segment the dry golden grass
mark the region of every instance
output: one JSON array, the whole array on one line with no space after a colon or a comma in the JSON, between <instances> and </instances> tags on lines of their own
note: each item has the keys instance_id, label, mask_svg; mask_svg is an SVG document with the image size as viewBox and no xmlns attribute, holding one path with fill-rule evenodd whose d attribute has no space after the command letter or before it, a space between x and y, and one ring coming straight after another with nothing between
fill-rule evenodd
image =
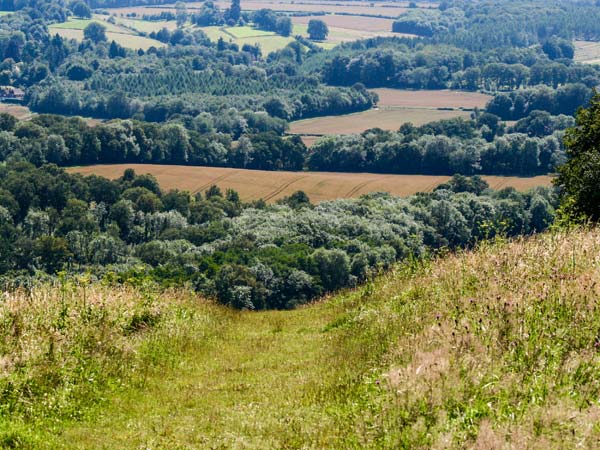
<instances>
[{"instance_id":1,"label":"dry golden grass","mask_svg":"<svg viewBox=\"0 0 600 450\"><path fill-rule=\"evenodd\" d=\"M443 90L407 90L384 88L380 88L371 90L379 95L379 100L378 107L383 108L456 108L454 109L462 108L467 109L484 108L491 97L485 94L474 92Z\"/></svg>"},{"instance_id":2,"label":"dry golden grass","mask_svg":"<svg viewBox=\"0 0 600 450\"><path fill-rule=\"evenodd\" d=\"M509 243L484 243L477 251L461 253L434 261L409 281L396 274L387 275L377 286L372 297L378 299L361 312L374 330L385 330L390 346L385 358L391 369L380 376L388 386L392 408L382 408L389 421L382 420L390 433L399 435L398 423L404 424L403 437L428 448L521 449L597 448L600 443L599 409L597 405L600 360L597 330L599 322L600 272L597 267L600 256L600 230L550 233ZM402 411L411 412L422 419L403 417Z\"/></svg>"},{"instance_id":3,"label":"dry golden grass","mask_svg":"<svg viewBox=\"0 0 600 450\"><path fill-rule=\"evenodd\" d=\"M358 197L369 192L387 192L400 196L406 196L419 192L427 192L450 179L446 176L408 175L393 175L362 173L303 172L279 172L225 168L140 164L134 165L120 164L118 165L98 165L72 168L67 171L88 175L94 174L113 179L120 177L126 168L133 168L139 174L151 174L156 177L162 188L185 190L192 192L202 191L214 184L224 190L230 188L238 191L243 201L263 199L271 203L300 190L305 191L313 202L342 198ZM551 184L551 176L542 176L527 178L487 176L483 178L495 189L511 186L523 191L539 185L547 186Z\"/></svg>"}]
</instances>

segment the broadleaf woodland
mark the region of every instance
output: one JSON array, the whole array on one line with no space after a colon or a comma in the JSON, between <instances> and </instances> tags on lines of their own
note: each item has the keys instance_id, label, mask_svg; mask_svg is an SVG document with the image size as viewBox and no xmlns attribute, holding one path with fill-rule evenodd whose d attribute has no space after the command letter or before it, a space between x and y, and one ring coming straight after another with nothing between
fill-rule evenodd
<instances>
[{"instance_id":1,"label":"broadleaf woodland","mask_svg":"<svg viewBox=\"0 0 600 450\"><path fill-rule=\"evenodd\" d=\"M326 50L300 35L284 48L264 55L259 46L210 41L200 26L249 24L284 35L291 33L289 16L269 10L247 12L237 4L223 11L210 2L191 14L180 5L173 16L179 27L149 34L166 46L133 51L107 39L102 25L84 29L84 40L70 40L51 33L48 27L75 14L110 14L105 8L136 5L137 1L96 1L84 6L53 1L6 2L1 5L12 13L0 17L0 83L24 89L24 102L37 115L23 122L1 113L0 117L0 268L5 284L25 285L58 273L89 271L106 280L140 282L150 278L165 285L185 283L232 306L251 309L290 308L341 287L354 285L396 262L442 248L464 247L499 234L511 236L539 232L551 225L558 205L558 192L544 187L523 194L509 188L493 193L477 175L488 174L528 176L551 173L567 160L562 135L575 124L574 113L590 101L600 80L599 67L575 62L573 39L597 39L600 10L590 2L443 1L437 8L411 8L394 22L393 31L414 35L357 40ZM402 199L375 193L356 200L337 200L314 205L301 191L274 205L241 202L238 193L211 187L204 192L163 191L152 177L129 170L116 181L68 174L60 167L98 163L145 163L217 166L273 170L300 170L458 175L434 192ZM368 89L377 87L481 91L493 95L485 110L473 110L471 118L443 120L418 127L399 123L397 131L368 130L361 134L323 137L308 149L299 137L287 134L289 120L362 111L377 105L378 97ZM171 19L165 14L147 20ZM90 124L89 118L105 120Z\"/></svg>"}]
</instances>

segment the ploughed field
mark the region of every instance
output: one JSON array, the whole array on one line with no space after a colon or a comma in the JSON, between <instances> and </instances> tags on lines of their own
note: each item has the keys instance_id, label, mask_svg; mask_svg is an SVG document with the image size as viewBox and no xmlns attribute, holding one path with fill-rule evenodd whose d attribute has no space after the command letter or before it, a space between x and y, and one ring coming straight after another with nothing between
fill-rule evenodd
<instances>
[{"instance_id":1,"label":"ploughed field","mask_svg":"<svg viewBox=\"0 0 600 450\"><path fill-rule=\"evenodd\" d=\"M371 192L388 192L395 195L406 196L419 192L426 192L449 180L449 176L405 175L358 173L307 172L264 171L243 169L187 166L139 164L118 164L116 165L99 165L71 168L67 171L89 175L94 174L113 179L120 177L126 168L132 168L139 174L151 174L156 177L162 188L185 190L192 192L204 191L213 184L224 190L230 188L238 191L243 201L263 199L268 202L274 202L299 190L305 191L313 202L344 198L358 197ZM484 178L494 190L510 186L520 190L527 190L536 186L549 186L552 179L549 175L528 178L512 177L485 176Z\"/></svg>"},{"instance_id":2,"label":"ploughed field","mask_svg":"<svg viewBox=\"0 0 600 450\"><path fill-rule=\"evenodd\" d=\"M290 133L308 136L315 136L360 133L368 129L377 128L394 131L399 129L402 124L410 122L418 126L434 121L458 117L469 118L472 110L476 108L484 108L491 97L482 93L444 90L424 90L416 91L384 88L372 90L379 95L378 107L367 111L346 115L318 117L292 122L290 128Z\"/></svg>"}]
</instances>

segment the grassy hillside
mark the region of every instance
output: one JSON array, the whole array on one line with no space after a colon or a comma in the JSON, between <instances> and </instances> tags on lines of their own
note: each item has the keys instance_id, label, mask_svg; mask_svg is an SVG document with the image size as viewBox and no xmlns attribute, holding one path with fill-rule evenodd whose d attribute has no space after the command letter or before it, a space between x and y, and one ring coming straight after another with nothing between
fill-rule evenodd
<instances>
[{"instance_id":1,"label":"grassy hillside","mask_svg":"<svg viewBox=\"0 0 600 450\"><path fill-rule=\"evenodd\" d=\"M0 445L70 448L543 448L597 447L600 442L599 408L600 380L600 314L598 310L600 245L600 230L555 233L509 243L499 241L482 245L475 251L402 266L364 286L294 311L233 312L183 292L156 293L151 289L117 289L73 283L8 296L0 305L0 383L1 407Z\"/></svg>"}]
</instances>

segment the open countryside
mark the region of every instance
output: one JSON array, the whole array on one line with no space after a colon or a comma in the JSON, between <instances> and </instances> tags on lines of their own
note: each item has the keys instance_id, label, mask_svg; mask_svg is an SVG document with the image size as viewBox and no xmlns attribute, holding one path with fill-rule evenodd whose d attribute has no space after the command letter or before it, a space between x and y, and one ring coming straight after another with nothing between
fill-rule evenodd
<instances>
[{"instance_id":1,"label":"open countryside","mask_svg":"<svg viewBox=\"0 0 600 450\"><path fill-rule=\"evenodd\" d=\"M393 131L399 129L402 124L409 122L418 126L434 121L458 117L469 118L470 112L458 110L442 110L413 108L391 109L380 109L376 108L367 111L344 115L328 116L300 120L290 123L290 133L302 135L314 135L319 136L324 135L360 133L369 129L376 128Z\"/></svg>"},{"instance_id":2,"label":"open countryside","mask_svg":"<svg viewBox=\"0 0 600 450\"><path fill-rule=\"evenodd\" d=\"M216 42L221 39L229 43L234 43L241 47L245 44L260 46L262 51L265 55L283 48L295 40L293 36L308 36L307 29L307 22L313 18L322 20L330 26L328 37L323 41L316 44L321 47L329 49L340 43L380 36L393 36L391 29L394 20L374 17L334 15L314 16L293 17L294 26L292 36L284 37L272 32L258 29L251 26L240 27L216 26L193 27L188 25L189 29L197 28L204 32L211 41ZM51 25L49 28L52 33L68 39L83 40L83 28L93 21L103 24L106 28L106 36L109 41L114 41L126 48L146 50L151 47L164 47L165 43L147 37L141 34L157 32L164 28L172 31L176 29L176 22L172 20L168 21L151 21L138 18L123 17L124 12L117 15L111 9L112 15L95 15L93 19L71 19L66 22ZM108 21L112 16L114 23Z\"/></svg>"},{"instance_id":3,"label":"open countryside","mask_svg":"<svg viewBox=\"0 0 600 450\"><path fill-rule=\"evenodd\" d=\"M26 120L30 118L33 113L27 107L17 104L8 103L0 102L0 113L5 113L15 117L20 120Z\"/></svg>"},{"instance_id":4,"label":"open countryside","mask_svg":"<svg viewBox=\"0 0 600 450\"><path fill-rule=\"evenodd\" d=\"M309 15L305 16L294 16L292 20L294 24L307 24L311 20L316 19L324 21L330 29L335 28L367 32L386 32L386 34L392 35L391 31L393 22L393 20L385 18L361 16L341 15L320 15L314 16Z\"/></svg>"},{"instance_id":5,"label":"open countryside","mask_svg":"<svg viewBox=\"0 0 600 450\"><path fill-rule=\"evenodd\" d=\"M429 192L451 178L447 176L403 175L394 175L359 173L291 172L280 171L275 172L241 169L141 164L132 165L120 164L118 165L102 165L72 168L70 172L87 175L94 174L113 179L120 177L127 168L132 168L139 174L152 174L163 188L185 190L193 193L204 191L212 185L218 185L222 190L231 189L238 191L242 200L247 201L262 199L268 202L274 202L302 189L313 202L337 199L358 197L371 192L387 192L395 195L406 196L419 192ZM538 186L550 186L552 180L551 176L543 176L523 178L513 177L483 176L492 189L512 187L522 191Z\"/></svg>"},{"instance_id":6,"label":"open countryside","mask_svg":"<svg viewBox=\"0 0 600 450\"><path fill-rule=\"evenodd\" d=\"M256 29L248 26L244 27L209 26L200 28L207 36L211 41L216 42L222 38L225 42L234 43L241 47L245 44L254 45L258 44L262 52L266 55L274 51L282 49L290 43L294 42L294 38L281 36L273 32Z\"/></svg>"},{"instance_id":7,"label":"open countryside","mask_svg":"<svg viewBox=\"0 0 600 450\"><path fill-rule=\"evenodd\" d=\"M492 96L477 92L472 92L445 90L406 90L386 88L371 89L379 96L378 107L383 108L440 108L465 109L484 108Z\"/></svg>"},{"instance_id":8,"label":"open countryside","mask_svg":"<svg viewBox=\"0 0 600 450\"><path fill-rule=\"evenodd\" d=\"M407 10L408 3L376 3L360 1L352 2L320 2L322 3L311 2L255 1L242 2L243 11L254 11L262 9L272 9L279 12L307 12L320 13L383 16L393 19ZM126 15L134 13L140 16L147 14L159 14L164 11L168 11L175 12L175 3L158 6L139 6L133 7L111 8L109 12ZM202 8L203 2L190 2L186 4L187 9L193 12ZM225 9L230 3L225 0L215 1L216 6ZM421 6L434 6L434 4L426 3Z\"/></svg>"},{"instance_id":9,"label":"open countryside","mask_svg":"<svg viewBox=\"0 0 600 450\"><path fill-rule=\"evenodd\" d=\"M107 342L93 354L114 371L121 367L109 349L126 347L141 374L125 366L121 373L136 377L138 386L112 392L110 402L102 402L80 420L70 420L60 433L40 432L37 448L92 449L186 448L253 449L282 448L397 449L389 443L409 440L408 448L469 448L487 450L502 448L498 443L510 442L507 448L544 448L521 444L538 442L542 432L547 448L596 448L598 407L582 406L573 398L563 399L559 389L545 390L556 379L556 372L540 369L551 352L565 355L557 367L564 375L561 386L572 393L582 382L568 365L592 365L597 353L578 348L576 341L557 339L555 333L576 333L582 340L594 341L598 327L589 308L596 303L599 281L596 256L600 251L600 232L594 230L542 235L514 242L479 245L476 251L457 253L413 268L400 266L361 288L345 291L294 311L233 311L185 292L168 291L151 299L153 307L160 308L160 323L139 334L103 333ZM62 306L77 310L86 289L66 293L35 291L31 298L8 297L8 305L20 305L19 314L39 314L39 320L28 322L27 336L46 337ZM95 286L88 291L90 316L109 316L106 322L119 324L131 309L145 311L149 295L121 288ZM486 415L480 425L455 413L466 397ZM94 330L84 314L73 314L72 325L83 337ZM546 306L541 296L561 291L561 312ZM524 370L536 372L537 377L514 380L516 363ZM543 395L548 406L522 406L533 395ZM513 355L512 346L532 348L532 354ZM70 341L58 341L64 351L77 349ZM429 420L430 434L416 432ZM476 436L464 437L461 429L476 430ZM592 400L593 394L584 389L578 396ZM455 321L450 310L461 314L462 322ZM426 398L428 408L414 406ZM475 389L480 383L492 387Z\"/></svg>"}]
</instances>

